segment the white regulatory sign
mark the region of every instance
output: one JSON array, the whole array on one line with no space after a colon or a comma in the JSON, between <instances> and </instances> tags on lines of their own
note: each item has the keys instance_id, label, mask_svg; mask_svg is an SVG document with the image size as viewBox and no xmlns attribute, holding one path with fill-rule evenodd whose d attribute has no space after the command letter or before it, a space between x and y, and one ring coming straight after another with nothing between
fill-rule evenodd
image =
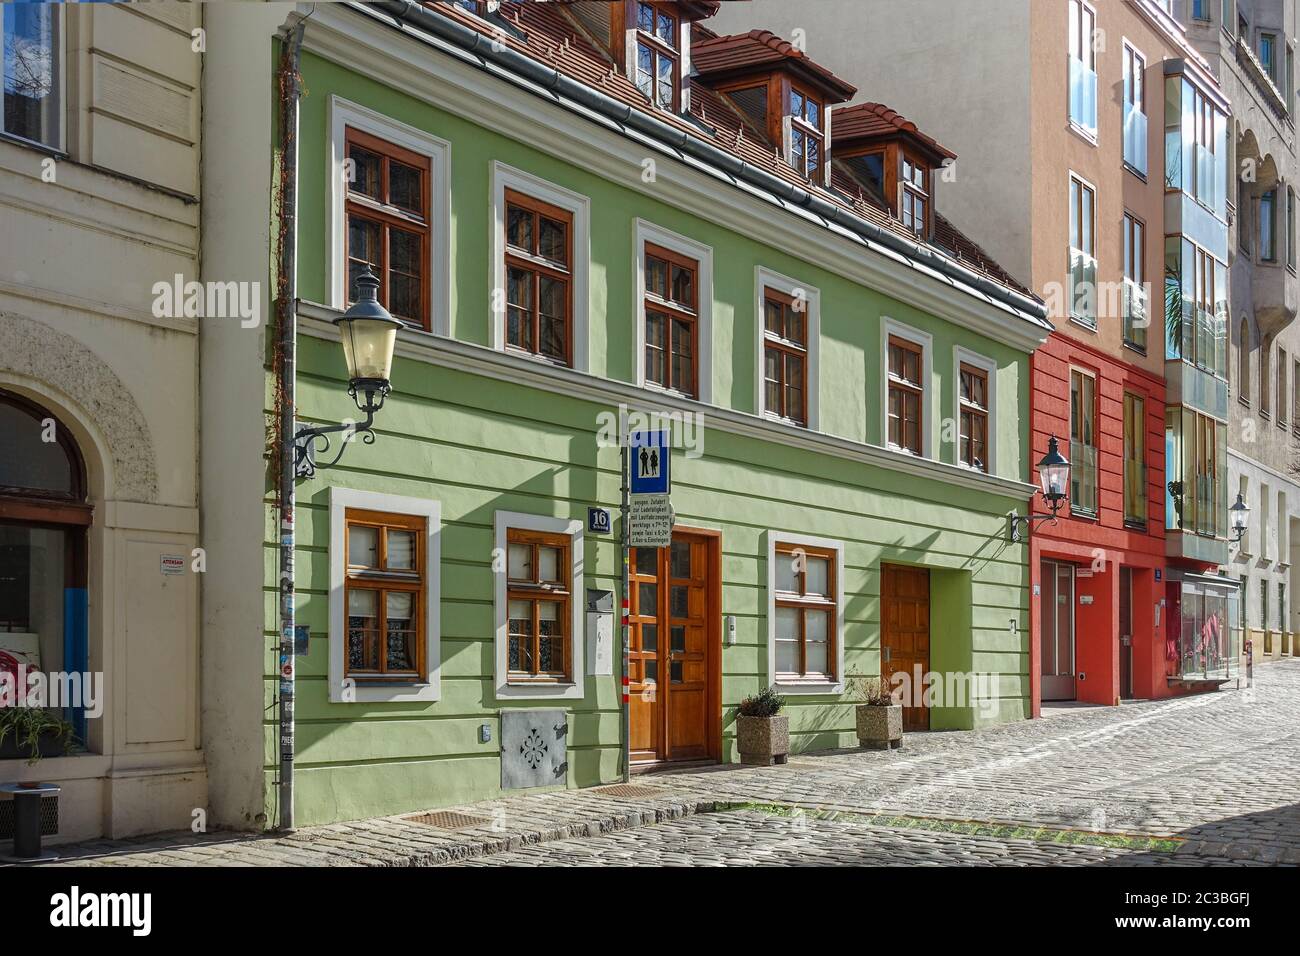
<instances>
[{"instance_id":1,"label":"white regulatory sign","mask_svg":"<svg viewBox=\"0 0 1300 956\"><path fill-rule=\"evenodd\" d=\"M673 522L673 514L668 494L630 495L629 514L629 543L631 547L666 547L670 545Z\"/></svg>"}]
</instances>

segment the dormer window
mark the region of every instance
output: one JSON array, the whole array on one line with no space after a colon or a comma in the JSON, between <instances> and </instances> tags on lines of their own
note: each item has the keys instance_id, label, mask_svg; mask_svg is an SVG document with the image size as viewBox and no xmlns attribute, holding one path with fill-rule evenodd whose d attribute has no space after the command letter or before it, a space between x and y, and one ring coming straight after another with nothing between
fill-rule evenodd
<instances>
[{"instance_id":1,"label":"dormer window","mask_svg":"<svg viewBox=\"0 0 1300 956\"><path fill-rule=\"evenodd\" d=\"M929 188L930 171L915 162L904 153L900 181L900 218L905 226L918 235L923 237L928 234Z\"/></svg>"},{"instance_id":2,"label":"dormer window","mask_svg":"<svg viewBox=\"0 0 1300 956\"><path fill-rule=\"evenodd\" d=\"M822 123L824 113L822 101L796 88L791 88L790 134L790 163L795 170L815 182L822 182L822 167L826 153L824 131Z\"/></svg>"},{"instance_id":3,"label":"dormer window","mask_svg":"<svg viewBox=\"0 0 1300 956\"><path fill-rule=\"evenodd\" d=\"M693 39L689 57L692 81L706 84L718 93L724 94L748 121L751 129L777 152L797 174L819 187L828 185L829 132L828 107L852 99L857 89L833 74L790 42L766 30L754 30L749 33Z\"/></svg>"},{"instance_id":4,"label":"dormer window","mask_svg":"<svg viewBox=\"0 0 1300 956\"><path fill-rule=\"evenodd\" d=\"M832 154L839 167L854 177L864 189L885 204L904 228L924 242L930 241L933 232L934 210L934 172L955 159L955 154L919 130L915 124L883 104L865 103L835 110L831 126L833 131Z\"/></svg>"},{"instance_id":5,"label":"dormer window","mask_svg":"<svg viewBox=\"0 0 1300 956\"><path fill-rule=\"evenodd\" d=\"M666 110L677 112L680 99L680 31L677 16L657 4L640 1L637 5L635 80L637 86L654 104Z\"/></svg>"}]
</instances>

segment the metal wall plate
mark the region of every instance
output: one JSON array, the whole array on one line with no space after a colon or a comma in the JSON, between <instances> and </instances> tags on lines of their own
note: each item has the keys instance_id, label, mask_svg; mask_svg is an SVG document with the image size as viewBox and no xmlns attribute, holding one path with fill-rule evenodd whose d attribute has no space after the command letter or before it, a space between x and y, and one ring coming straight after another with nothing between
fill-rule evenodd
<instances>
[{"instance_id":1,"label":"metal wall plate","mask_svg":"<svg viewBox=\"0 0 1300 956\"><path fill-rule=\"evenodd\" d=\"M564 785L567 780L567 717L564 709L530 710L501 710L501 789L520 789Z\"/></svg>"}]
</instances>

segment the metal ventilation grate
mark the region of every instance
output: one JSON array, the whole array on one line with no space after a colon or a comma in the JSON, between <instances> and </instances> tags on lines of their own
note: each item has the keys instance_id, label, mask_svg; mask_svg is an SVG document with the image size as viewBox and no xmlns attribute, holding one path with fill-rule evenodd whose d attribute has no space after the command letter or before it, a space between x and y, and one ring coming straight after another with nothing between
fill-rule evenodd
<instances>
[{"instance_id":1,"label":"metal ventilation grate","mask_svg":"<svg viewBox=\"0 0 1300 956\"><path fill-rule=\"evenodd\" d=\"M57 835L59 831L59 798L56 794L52 796L43 796L41 800L41 816L40 831L42 836L48 836ZM0 801L0 839L12 839L14 835L14 808L13 799Z\"/></svg>"},{"instance_id":2,"label":"metal ventilation grate","mask_svg":"<svg viewBox=\"0 0 1300 956\"><path fill-rule=\"evenodd\" d=\"M593 788L594 792L607 796L627 798L637 798L641 799L668 796L673 792L659 787L634 784L620 784Z\"/></svg>"},{"instance_id":3,"label":"metal ventilation grate","mask_svg":"<svg viewBox=\"0 0 1300 956\"><path fill-rule=\"evenodd\" d=\"M489 826L493 823L489 818L451 811L434 811L401 818L406 822L449 830L458 830Z\"/></svg>"}]
</instances>

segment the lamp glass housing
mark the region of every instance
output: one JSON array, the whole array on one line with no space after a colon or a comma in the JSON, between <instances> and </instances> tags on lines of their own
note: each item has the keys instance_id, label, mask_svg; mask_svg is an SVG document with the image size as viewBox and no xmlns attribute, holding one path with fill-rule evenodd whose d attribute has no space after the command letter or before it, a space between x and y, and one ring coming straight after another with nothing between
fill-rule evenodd
<instances>
[{"instance_id":1,"label":"lamp glass housing","mask_svg":"<svg viewBox=\"0 0 1300 956\"><path fill-rule=\"evenodd\" d=\"M376 380L389 381L397 331L402 327L402 323L394 318L366 317L349 318L346 314L337 321L350 380Z\"/></svg>"},{"instance_id":2,"label":"lamp glass housing","mask_svg":"<svg viewBox=\"0 0 1300 956\"><path fill-rule=\"evenodd\" d=\"M1231 529L1236 532L1243 532L1247 529L1249 521L1250 509L1245 503L1241 494L1239 492L1236 502L1229 508Z\"/></svg>"}]
</instances>

